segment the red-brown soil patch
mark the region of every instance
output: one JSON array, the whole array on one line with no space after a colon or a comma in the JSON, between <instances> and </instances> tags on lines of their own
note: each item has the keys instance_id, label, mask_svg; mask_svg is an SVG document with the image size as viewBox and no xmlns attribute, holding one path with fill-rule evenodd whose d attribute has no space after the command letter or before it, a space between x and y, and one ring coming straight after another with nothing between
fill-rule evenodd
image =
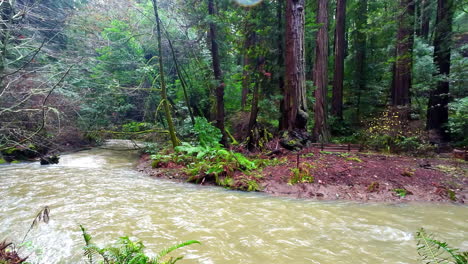
<instances>
[{"instance_id":1,"label":"red-brown soil patch","mask_svg":"<svg viewBox=\"0 0 468 264\"><path fill-rule=\"evenodd\" d=\"M250 178L255 178L261 187L263 192L274 195L328 200L342 200L393 202L419 201L426 202L451 202L464 203L468 195L467 189L468 183L468 163L460 160L435 158L424 158L366 153L334 153L322 152L314 148L310 148L297 153L283 151L277 155L268 156L264 155L259 157L267 159L278 159L277 165L269 166L255 172L257 177L248 176L239 172L231 176L236 180ZM151 169L151 161L148 155L143 155L137 169L152 176L166 178L181 181L185 181L189 178L183 171L184 166L176 164L167 164L166 168ZM292 169L296 168L299 154L299 166L306 169L308 175L313 176L313 183L305 183L289 184L290 179L293 174ZM407 194L403 197L399 196L394 189L405 189Z\"/></svg>"}]
</instances>

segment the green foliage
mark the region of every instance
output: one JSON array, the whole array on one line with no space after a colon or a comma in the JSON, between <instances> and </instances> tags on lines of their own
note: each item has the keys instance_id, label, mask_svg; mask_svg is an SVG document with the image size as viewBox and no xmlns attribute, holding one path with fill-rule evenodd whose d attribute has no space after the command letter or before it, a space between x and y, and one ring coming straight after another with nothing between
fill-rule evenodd
<instances>
[{"instance_id":1,"label":"green foliage","mask_svg":"<svg viewBox=\"0 0 468 264\"><path fill-rule=\"evenodd\" d=\"M417 242L417 247L418 253L421 257L422 262L426 264L464 264L468 263L468 252L460 252L459 249L451 248L447 243L436 240L432 234L428 234L422 227L418 232L416 232L415 238Z\"/></svg>"},{"instance_id":2,"label":"green foliage","mask_svg":"<svg viewBox=\"0 0 468 264\"><path fill-rule=\"evenodd\" d=\"M291 168L291 175L288 181L288 185L293 185L299 183L313 183L315 180L314 176L310 174L310 173L309 169L304 166L300 166L296 168Z\"/></svg>"},{"instance_id":3,"label":"green foliage","mask_svg":"<svg viewBox=\"0 0 468 264\"><path fill-rule=\"evenodd\" d=\"M0 158L0 165L3 164L8 163L2 158Z\"/></svg>"},{"instance_id":4,"label":"green foliage","mask_svg":"<svg viewBox=\"0 0 468 264\"><path fill-rule=\"evenodd\" d=\"M143 131L152 129L154 125L150 123L142 122L132 122L122 125L122 131L125 132L141 132Z\"/></svg>"},{"instance_id":5,"label":"green foliage","mask_svg":"<svg viewBox=\"0 0 468 264\"><path fill-rule=\"evenodd\" d=\"M221 138L221 132L203 118L197 118L193 131L197 135L198 141L194 144L184 142L179 146L175 148L175 152L166 154L163 152L156 153L151 156L153 167L163 167L165 163L172 162L186 165L186 171L191 177L190 181L199 181L208 176L213 176L216 184L227 187L233 187L235 183L231 176L235 171L248 172L255 170L261 166L265 166L265 164L257 160L252 161L240 153L236 153L223 148L219 141ZM253 190L259 190L253 183L247 184L252 187L246 189Z\"/></svg>"},{"instance_id":6,"label":"green foliage","mask_svg":"<svg viewBox=\"0 0 468 264\"><path fill-rule=\"evenodd\" d=\"M260 191L261 189L257 181L251 179L246 181L247 187L247 191L249 192L253 192Z\"/></svg>"},{"instance_id":7,"label":"green foliage","mask_svg":"<svg viewBox=\"0 0 468 264\"><path fill-rule=\"evenodd\" d=\"M352 161L356 162L361 163L362 161L360 158L356 157L347 157L346 160L348 161Z\"/></svg>"},{"instance_id":8,"label":"green foliage","mask_svg":"<svg viewBox=\"0 0 468 264\"><path fill-rule=\"evenodd\" d=\"M87 259L89 264L99 263L114 264L173 264L182 259L182 257L172 258L174 257L167 258L166 256L173 251L182 247L194 244L200 244L200 242L194 240L190 240L167 248L159 252L155 258L148 257L144 252L144 244L140 241L134 242L127 237L120 237L115 247L107 247L101 248L92 243L92 237L88 234L83 226L80 226L85 243L84 254Z\"/></svg>"},{"instance_id":9,"label":"green foliage","mask_svg":"<svg viewBox=\"0 0 468 264\"><path fill-rule=\"evenodd\" d=\"M343 136L352 135L354 132L349 121L350 120L343 120L338 118L334 116L330 116L328 120L332 135L335 136ZM344 142L347 143L352 143L350 142Z\"/></svg>"},{"instance_id":10,"label":"green foliage","mask_svg":"<svg viewBox=\"0 0 468 264\"><path fill-rule=\"evenodd\" d=\"M468 135L468 97L464 97L453 102L449 104L450 114L448 126L451 135L455 145L465 147L463 146L468 146L468 137L465 135Z\"/></svg>"},{"instance_id":11,"label":"green foliage","mask_svg":"<svg viewBox=\"0 0 468 264\"><path fill-rule=\"evenodd\" d=\"M406 189L400 188L395 189L393 190L396 194L402 198L406 197L409 193Z\"/></svg>"},{"instance_id":12,"label":"green foliage","mask_svg":"<svg viewBox=\"0 0 468 264\"><path fill-rule=\"evenodd\" d=\"M385 110L381 114L370 121L368 126L364 133L367 135L364 142L369 148L376 150L397 153L409 153L417 155L426 154L434 149L427 141L424 130L421 128L413 128L410 124L407 117L409 110L404 108L394 108Z\"/></svg>"},{"instance_id":13,"label":"green foliage","mask_svg":"<svg viewBox=\"0 0 468 264\"><path fill-rule=\"evenodd\" d=\"M161 148L161 146L159 144L155 143L145 143L143 149L140 151L143 153L145 153L149 154L154 155L160 152Z\"/></svg>"},{"instance_id":14,"label":"green foliage","mask_svg":"<svg viewBox=\"0 0 468 264\"><path fill-rule=\"evenodd\" d=\"M198 144L203 147L214 148L220 148L220 143L219 143L222 137L222 135L221 131L206 120L206 118L200 117L196 117L195 120L194 132L198 138Z\"/></svg>"}]
</instances>

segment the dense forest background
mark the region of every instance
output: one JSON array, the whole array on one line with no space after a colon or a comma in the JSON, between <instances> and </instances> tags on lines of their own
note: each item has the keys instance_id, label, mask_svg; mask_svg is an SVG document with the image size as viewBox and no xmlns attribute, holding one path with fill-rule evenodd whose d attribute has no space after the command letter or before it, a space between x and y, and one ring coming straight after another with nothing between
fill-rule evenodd
<instances>
[{"instance_id":1,"label":"dense forest background","mask_svg":"<svg viewBox=\"0 0 468 264\"><path fill-rule=\"evenodd\" d=\"M208 0L81 0L1 0L0 71L0 150L6 151L12 148L47 149L51 151L106 137L137 137L150 141L171 141L174 147L191 136L196 117L204 117L212 122L223 132L221 143L225 145L243 143L251 150L259 150L274 137L283 138L282 143L287 147L304 139L320 142L351 143L365 144L376 149L391 151L457 147L466 147L468 143L468 19L466 2L451 0L330 0L274 0L252 1Z\"/></svg>"}]
</instances>

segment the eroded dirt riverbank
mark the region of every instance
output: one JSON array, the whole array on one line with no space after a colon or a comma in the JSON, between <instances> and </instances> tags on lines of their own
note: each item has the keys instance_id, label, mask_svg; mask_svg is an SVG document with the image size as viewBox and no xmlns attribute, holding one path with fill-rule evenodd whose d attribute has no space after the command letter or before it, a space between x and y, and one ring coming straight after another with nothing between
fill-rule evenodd
<instances>
[{"instance_id":1,"label":"eroded dirt riverbank","mask_svg":"<svg viewBox=\"0 0 468 264\"><path fill-rule=\"evenodd\" d=\"M266 158L275 158L281 161L278 165L268 166L254 173L261 191L272 195L323 200L342 200L388 202L407 202L411 201L426 202L451 202L464 204L468 195L467 189L468 183L468 163L459 160L432 158L418 158L366 153L336 153L322 152L316 149L308 149L299 154L293 153L286 153L273 157L262 157ZM185 166L169 162L164 168L152 168L149 155L143 155L140 159L138 170L154 177L163 178L179 181L187 181L190 176L184 171ZM309 175L314 182L290 184L294 169L298 167ZM253 178L242 173L235 173L232 177L236 180L246 179L246 177ZM197 184L213 184L208 175L207 180Z\"/></svg>"}]
</instances>

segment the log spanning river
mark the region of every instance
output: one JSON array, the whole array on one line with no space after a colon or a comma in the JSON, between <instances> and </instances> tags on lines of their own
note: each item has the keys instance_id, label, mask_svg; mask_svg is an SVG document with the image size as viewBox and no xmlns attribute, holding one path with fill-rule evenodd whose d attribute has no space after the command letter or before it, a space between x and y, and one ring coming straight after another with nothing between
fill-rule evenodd
<instances>
[{"instance_id":1,"label":"log spanning river","mask_svg":"<svg viewBox=\"0 0 468 264\"><path fill-rule=\"evenodd\" d=\"M161 249L177 242L194 239L203 243L181 249L173 254L186 256L180 263L229 264L244 264L367 263L374 264L419 263L413 234L422 226L453 247L468 249L468 206L429 204L383 204L302 200L272 197L262 194L231 191L216 187L206 187L172 182L148 177L134 170L138 158L135 152L101 149L92 149L62 156L60 165L42 166L37 163L25 163L0 166L0 238L20 243L36 214L43 206L49 206L51 210L49 223L39 225L30 231L26 239L27 243L21 250L34 263L82 263L82 248L84 244L79 228L80 224L86 227L98 245L108 244L125 235L142 240L148 252L156 253Z\"/></svg>"}]
</instances>

